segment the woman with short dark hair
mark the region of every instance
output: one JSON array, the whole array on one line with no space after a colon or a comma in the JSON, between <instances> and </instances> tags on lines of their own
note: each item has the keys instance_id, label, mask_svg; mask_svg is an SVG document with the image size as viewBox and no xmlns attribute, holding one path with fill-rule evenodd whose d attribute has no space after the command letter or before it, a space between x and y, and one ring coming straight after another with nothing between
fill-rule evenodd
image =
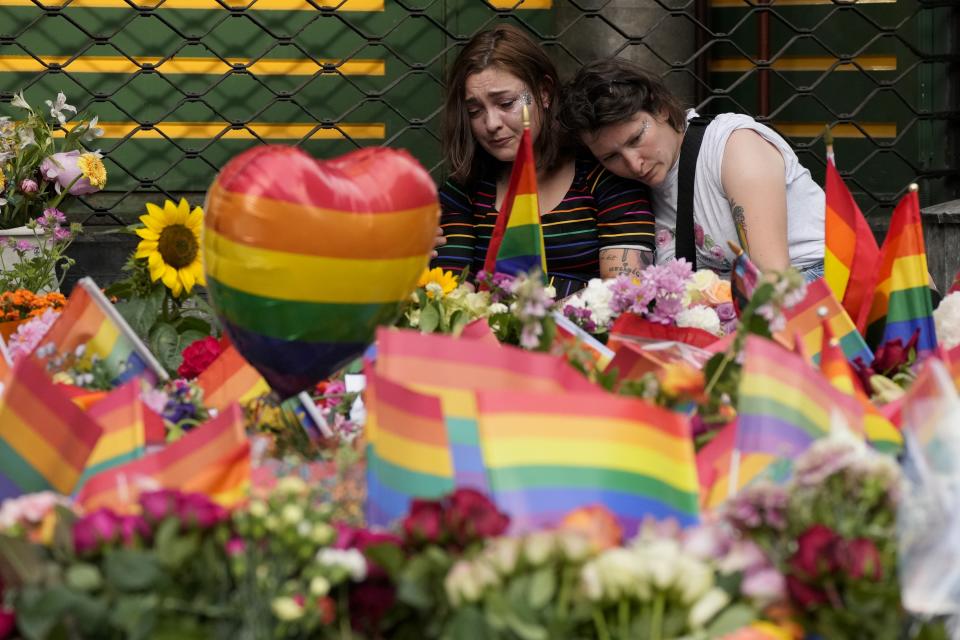
<instances>
[{"instance_id":1,"label":"woman with short dark hair","mask_svg":"<svg viewBox=\"0 0 960 640\"><path fill-rule=\"evenodd\" d=\"M448 78L442 121L442 141L450 179L440 188L441 227L446 243L438 247L434 265L457 271L469 268L473 274L481 269L522 137L522 106L529 107L548 274L561 298L583 287L592 278L634 273L653 261L654 223L646 187L614 176L587 155L576 156L556 117L560 82L554 66L541 47L522 31L507 24L478 34L461 50Z\"/></svg>"}]
</instances>

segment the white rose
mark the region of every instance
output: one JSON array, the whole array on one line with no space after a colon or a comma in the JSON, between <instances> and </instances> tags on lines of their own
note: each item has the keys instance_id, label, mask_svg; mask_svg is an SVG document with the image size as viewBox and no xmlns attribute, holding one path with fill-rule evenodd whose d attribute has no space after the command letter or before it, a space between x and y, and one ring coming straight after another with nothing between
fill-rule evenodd
<instances>
[{"instance_id":1,"label":"white rose","mask_svg":"<svg viewBox=\"0 0 960 640\"><path fill-rule=\"evenodd\" d=\"M595 602L600 601L603 597L603 588L596 562L591 562L584 565L580 574L581 583L584 592L588 600Z\"/></svg>"},{"instance_id":2,"label":"white rose","mask_svg":"<svg viewBox=\"0 0 960 640\"><path fill-rule=\"evenodd\" d=\"M723 590L715 586L705 594L693 605L688 615L688 624L694 629L701 629L723 609L730 601L729 595Z\"/></svg>"},{"instance_id":3,"label":"white rose","mask_svg":"<svg viewBox=\"0 0 960 640\"><path fill-rule=\"evenodd\" d=\"M577 562L584 560L589 555L591 547L590 541L581 533L574 531L562 531L557 534L557 542L565 558L570 561Z\"/></svg>"},{"instance_id":4,"label":"white rose","mask_svg":"<svg viewBox=\"0 0 960 640\"><path fill-rule=\"evenodd\" d=\"M522 539L515 537L502 537L490 541L485 552L486 557L497 570L503 575L509 575L515 570L520 553Z\"/></svg>"},{"instance_id":5,"label":"white rose","mask_svg":"<svg viewBox=\"0 0 960 640\"><path fill-rule=\"evenodd\" d=\"M282 621L293 621L302 617L304 613L304 607L297 603L293 598L287 597L277 597L271 603L271 608L275 616Z\"/></svg>"},{"instance_id":6,"label":"white rose","mask_svg":"<svg viewBox=\"0 0 960 640\"><path fill-rule=\"evenodd\" d=\"M547 531L539 531L530 534L526 537L523 548L525 557L530 564L536 566L543 564L548 559L555 549L556 543L555 534Z\"/></svg>"},{"instance_id":7,"label":"white rose","mask_svg":"<svg viewBox=\"0 0 960 640\"><path fill-rule=\"evenodd\" d=\"M356 549L341 550L325 548L320 550L317 555L318 562L322 565L333 568L341 568L349 575L354 582L359 582L366 578L367 570L366 561L362 553Z\"/></svg>"},{"instance_id":8,"label":"white rose","mask_svg":"<svg viewBox=\"0 0 960 640\"><path fill-rule=\"evenodd\" d=\"M475 579L469 561L461 560L454 564L444 580L444 588L448 599L453 606L457 606L465 602L476 602L480 596L480 588Z\"/></svg>"},{"instance_id":9,"label":"white rose","mask_svg":"<svg viewBox=\"0 0 960 640\"><path fill-rule=\"evenodd\" d=\"M714 584L714 572L708 565L689 556L680 556L677 561L677 573L676 582L682 602L686 605L692 604L707 592Z\"/></svg>"},{"instance_id":10,"label":"white rose","mask_svg":"<svg viewBox=\"0 0 960 640\"><path fill-rule=\"evenodd\" d=\"M310 583L309 588L311 595L319 598L326 596L330 589L330 584L328 580L321 576L315 576Z\"/></svg>"},{"instance_id":11,"label":"white rose","mask_svg":"<svg viewBox=\"0 0 960 640\"><path fill-rule=\"evenodd\" d=\"M938 343L946 349L950 349L960 343L960 292L955 292L944 297L937 308L933 311L933 315Z\"/></svg>"},{"instance_id":12,"label":"white rose","mask_svg":"<svg viewBox=\"0 0 960 640\"><path fill-rule=\"evenodd\" d=\"M489 315L493 315L507 313L509 312L509 308L503 303L498 302L490 305L489 308Z\"/></svg>"},{"instance_id":13,"label":"white rose","mask_svg":"<svg viewBox=\"0 0 960 640\"><path fill-rule=\"evenodd\" d=\"M293 525L302 521L304 516L303 510L298 505L292 504L288 504L283 507L281 514L282 519L287 523Z\"/></svg>"},{"instance_id":14,"label":"white rose","mask_svg":"<svg viewBox=\"0 0 960 640\"><path fill-rule=\"evenodd\" d=\"M683 310L677 316L676 321L677 327L691 327L701 329L718 336L722 334L721 326L719 318L715 310L710 307L699 305L695 305Z\"/></svg>"}]
</instances>

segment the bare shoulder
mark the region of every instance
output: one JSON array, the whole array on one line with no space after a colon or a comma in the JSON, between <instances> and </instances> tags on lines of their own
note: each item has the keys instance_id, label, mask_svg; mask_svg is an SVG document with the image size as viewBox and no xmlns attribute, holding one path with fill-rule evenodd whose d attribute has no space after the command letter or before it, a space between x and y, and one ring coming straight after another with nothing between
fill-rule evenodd
<instances>
[{"instance_id":1,"label":"bare shoulder","mask_svg":"<svg viewBox=\"0 0 960 640\"><path fill-rule=\"evenodd\" d=\"M785 168L784 160L779 150L755 131L751 129L738 129L730 134L724 149L721 173L723 183L736 182L740 180L772 177L777 175L783 176Z\"/></svg>"}]
</instances>

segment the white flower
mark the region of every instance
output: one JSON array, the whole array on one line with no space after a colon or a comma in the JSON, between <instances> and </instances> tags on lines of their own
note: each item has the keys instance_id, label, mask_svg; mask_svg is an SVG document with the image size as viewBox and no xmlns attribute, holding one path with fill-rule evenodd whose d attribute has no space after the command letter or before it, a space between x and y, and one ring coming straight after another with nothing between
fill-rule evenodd
<instances>
[{"instance_id":1,"label":"white flower","mask_svg":"<svg viewBox=\"0 0 960 640\"><path fill-rule=\"evenodd\" d=\"M452 605L456 606L465 602L474 602L480 599L481 588L476 579L470 562L465 560L458 560L448 573L444 581L444 588L448 599Z\"/></svg>"},{"instance_id":2,"label":"white flower","mask_svg":"<svg viewBox=\"0 0 960 640\"><path fill-rule=\"evenodd\" d=\"M597 562L586 563L582 569L580 577L584 592L588 599L595 602L600 601L603 597L603 587L598 569Z\"/></svg>"},{"instance_id":3,"label":"white flower","mask_svg":"<svg viewBox=\"0 0 960 640\"><path fill-rule=\"evenodd\" d=\"M485 558L503 575L508 575L512 573L516 567L520 554L522 539L515 537L501 537L490 541L485 551Z\"/></svg>"},{"instance_id":4,"label":"white flower","mask_svg":"<svg viewBox=\"0 0 960 640\"><path fill-rule=\"evenodd\" d=\"M952 348L960 343L960 291L949 294L943 298L938 307L933 311L933 315L938 343L946 349Z\"/></svg>"},{"instance_id":5,"label":"white flower","mask_svg":"<svg viewBox=\"0 0 960 640\"><path fill-rule=\"evenodd\" d=\"M301 478L291 475L280 478L276 485L275 490L280 493L293 496L298 495L302 495L306 493L308 489L307 485Z\"/></svg>"},{"instance_id":6,"label":"white flower","mask_svg":"<svg viewBox=\"0 0 960 640\"><path fill-rule=\"evenodd\" d=\"M687 605L697 601L702 596L714 585L714 574L712 568L706 564L689 556L680 556L676 562L677 571L676 582L682 602Z\"/></svg>"},{"instance_id":7,"label":"white flower","mask_svg":"<svg viewBox=\"0 0 960 640\"><path fill-rule=\"evenodd\" d=\"M310 582L309 589L312 596L319 597L325 597L329 591L331 586L329 581L325 578L321 576L315 576Z\"/></svg>"},{"instance_id":8,"label":"white flower","mask_svg":"<svg viewBox=\"0 0 960 640\"><path fill-rule=\"evenodd\" d=\"M695 629L701 629L723 609L730 601L730 596L723 590L717 587L714 587L701 597L691 609L688 615L688 622L691 627Z\"/></svg>"},{"instance_id":9,"label":"white flower","mask_svg":"<svg viewBox=\"0 0 960 640\"><path fill-rule=\"evenodd\" d=\"M551 532L547 531L540 531L529 534L525 539L523 548L525 557L530 564L536 566L545 563L555 549L556 545L555 535Z\"/></svg>"},{"instance_id":10,"label":"white flower","mask_svg":"<svg viewBox=\"0 0 960 640\"><path fill-rule=\"evenodd\" d=\"M421 311L420 309L411 309L406 312L406 318L409 324L412 328L416 328L419 326L419 322Z\"/></svg>"},{"instance_id":11,"label":"white flower","mask_svg":"<svg viewBox=\"0 0 960 640\"><path fill-rule=\"evenodd\" d=\"M354 582L359 582L366 578L367 570L367 566L366 561L362 553L356 549L341 550L325 548L320 550L317 555L318 562L322 565L333 568L342 568L348 573Z\"/></svg>"},{"instance_id":12,"label":"white flower","mask_svg":"<svg viewBox=\"0 0 960 640\"><path fill-rule=\"evenodd\" d=\"M304 512L298 505L292 504L288 504L283 507L281 514L282 519L287 523L293 525L302 521L304 516Z\"/></svg>"},{"instance_id":13,"label":"white flower","mask_svg":"<svg viewBox=\"0 0 960 640\"><path fill-rule=\"evenodd\" d=\"M333 527L328 524L323 522L320 522L313 525L309 534L311 540L318 544L327 544L331 542L335 535L335 531Z\"/></svg>"},{"instance_id":14,"label":"white flower","mask_svg":"<svg viewBox=\"0 0 960 640\"><path fill-rule=\"evenodd\" d=\"M635 596L642 600L648 599L650 595L649 582L649 568L644 557L632 550L620 547L606 551L594 561L584 566L594 565L598 574L604 595L608 599L618 599L625 596Z\"/></svg>"},{"instance_id":15,"label":"white flower","mask_svg":"<svg viewBox=\"0 0 960 640\"><path fill-rule=\"evenodd\" d=\"M304 607L296 602L292 597L277 597L271 603L271 608L275 616L282 621L293 621L301 618L304 614Z\"/></svg>"},{"instance_id":16,"label":"white flower","mask_svg":"<svg viewBox=\"0 0 960 640\"><path fill-rule=\"evenodd\" d=\"M590 541L582 534L576 531L562 531L557 534L557 543L564 557L568 560L574 562L578 562L584 559L590 554L591 546Z\"/></svg>"},{"instance_id":17,"label":"white flower","mask_svg":"<svg viewBox=\"0 0 960 640\"><path fill-rule=\"evenodd\" d=\"M702 303L704 298L703 293L718 283L720 279L711 269L697 270L687 282L686 289L684 296L684 302L685 306L696 303Z\"/></svg>"},{"instance_id":18,"label":"white flower","mask_svg":"<svg viewBox=\"0 0 960 640\"><path fill-rule=\"evenodd\" d=\"M489 310L489 315L494 315L507 313L511 310L505 304L498 302L490 305Z\"/></svg>"},{"instance_id":19,"label":"white flower","mask_svg":"<svg viewBox=\"0 0 960 640\"><path fill-rule=\"evenodd\" d=\"M98 116L94 116L87 124L84 132L80 138L85 142L90 142L104 135L104 130L98 127Z\"/></svg>"},{"instance_id":20,"label":"white flower","mask_svg":"<svg viewBox=\"0 0 960 640\"><path fill-rule=\"evenodd\" d=\"M58 92L57 96L55 101L46 100L45 103L50 109L50 116L58 120L61 125L65 124L67 119L62 112L66 111L70 111L76 114L78 110L74 106L67 104L65 96L63 92Z\"/></svg>"},{"instance_id":21,"label":"white flower","mask_svg":"<svg viewBox=\"0 0 960 640\"><path fill-rule=\"evenodd\" d=\"M21 150L32 145L36 145L35 135L33 129L29 127L19 127L17 131L19 142L19 146Z\"/></svg>"},{"instance_id":22,"label":"white flower","mask_svg":"<svg viewBox=\"0 0 960 640\"><path fill-rule=\"evenodd\" d=\"M722 335L721 327L719 318L715 310L710 307L699 305L695 305L683 310L677 316L676 321L677 327L692 327L701 329L717 336Z\"/></svg>"},{"instance_id":23,"label":"white flower","mask_svg":"<svg viewBox=\"0 0 960 640\"><path fill-rule=\"evenodd\" d=\"M23 96L22 91L15 93L10 106L27 110L32 110L31 106L30 106Z\"/></svg>"}]
</instances>

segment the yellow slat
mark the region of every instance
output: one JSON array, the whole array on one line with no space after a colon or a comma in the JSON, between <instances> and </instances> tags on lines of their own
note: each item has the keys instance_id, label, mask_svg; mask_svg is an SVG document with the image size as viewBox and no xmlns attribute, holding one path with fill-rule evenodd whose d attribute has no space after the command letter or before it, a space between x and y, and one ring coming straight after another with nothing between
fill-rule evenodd
<instances>
[{"instance_id":1,"label":"yellow slat","mask_svg":"<svg viewBox=\"0 0 960 640\"><path fill-rule=\"evenodd\" d=\"M552 0L526 0L517 7L519 0L490 0L490 4L495 8L500 9L512 9L512 8L533 10L534 9L552 9Z\"/></svg>"},{"instance_id":2,"label":"yellow slat","mask_svg":"<svg viewBox=\"0 0 960 640\"><path fill-rule=\"evenodd\" d=\"M777 122L772 126L783 135L794 138L814 138L822 134L824 130L824 123L817 123ZM895 138L897 134L897 123L875 122L873 123L858 123L861 128L874 138ZM831 128L832 135L836 138L864 138L864 134L853 124L846 123L836 125Z\"/></svg>"},{"instance_id":3,"label":"yellow slat","mask_svg":"<svg viewBox=\"0 0 960 640\"><path fill-rule=\"evenodd\" d=\"M28 55L1 55L0 60L0 72L41 72L52 64L61 65L63 69L76 73L117 73L130 74L140 70L138 64L123 56L83 56L70 60L70 56L42 56L40 60ZM168 74L222 74L232 70L231 64L247 64L250 60L228 59L228 64L216 58L198 58L176 57L163 62L155 69ZM313 75L321 68L309 59L259 59L246 69L255 75ZM385 76L385 61L372 59L345 60L337 69L345 75ZM140 65L148 64L157 65L163 58L157 57L135 58ZM338 64L339 60L320 60L320 64Z\"/></svg>"},{"instance_id":4,"label":"yellow slat","mask_svg":"<svg viewBox=\"0 0 960 640\"><path fill-rule=\"evenodd\" d=\"M104 130L104 138L111 139L124 138L133 131L133 139L159 139L166 137L177 139L210 139L218 136L223 139L255 139L248 129L231 129L223 123L189 122L160 122L151 130L137 129L138 124L131 122L101 122L97 125ZM382 123L355 123L339 125L343 133L336 129L318 129L311 135L311 139L331 140L344 138L344 134L355 139L384 139L386 135L386 126ZM298 140L303 139L313 130L315 125L303 123L271 123L253 122L246 126L262 138L267 139ZM54 135L63 136L65 132L57 131Z\"/></svg>"},{"instance_id":5,"label":"yellow slat","mask_svg":"<svg viewBox=\"0 0 960 640\"><path fill-rule=\"evenodd\" d=\"M67 6L79 8L135 8L152 9L160 7L170 9L213 10L222 10L224 4L231 8L242 8L250 5L252 0L223 0L223 4L213 0L132 0L133 7L123 0L40 0L41 5L49 7L60 7ZM338 7L339 11L365 12L384 11L384 0L347 0L341 5L340 0L317 0L316 4L324 8ZM317 11L315 7L305 0L257 0L250 8L251 10L268 11ZM38 7L31 0L0 0L0 6L23 6Z\"/></svg>"},{"instance_id":6,"label":"yellow slat","mask_svg":"<svg viewBox=\"0 0 960 640\"><path fill-rule=\"evenodd\" d=\"M796 56L794 57L781 57L772 64L773 69L781 71L826 71L837 62L837 58L826 56ZM863 69L874 71L895 71L897 67L897 56L870 55L855 57L855 62ZM744 72L756 68L751 60L740 58L723 58L710 61L709 69L713 72ZM844 63L835 67L832 71L859 71L858 67L851 63Z\"/></svg>"},{"instance_id":7,"label":"yellow slat","mask_svg":"<svg viewBox=\"0 0 960 640\"><path fill-rule=\"evenodd\" d=\"M835 4L832 0L772 0L771 6L775 7L780 6L825 5L830 5ZM711 0L711 7L716 8L749 8L750 6L759 4L758 0L753 0L749 3L745 0ZM898 0L853 0L846 2L838 2L837 4L845 5L860 4L894 4Z\"/></svg>"}]
</instances>

